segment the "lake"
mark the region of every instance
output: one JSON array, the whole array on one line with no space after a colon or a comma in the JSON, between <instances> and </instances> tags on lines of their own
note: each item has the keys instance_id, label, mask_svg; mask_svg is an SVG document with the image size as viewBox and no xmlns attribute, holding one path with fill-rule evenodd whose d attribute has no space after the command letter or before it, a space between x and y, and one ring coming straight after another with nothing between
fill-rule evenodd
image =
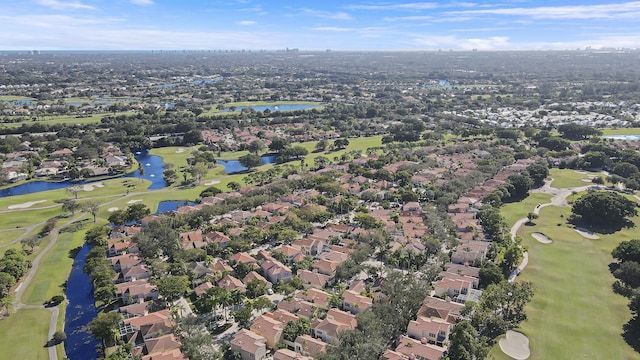
<instances>
[{"instance_id":1,"label":"lake","mask_svg":"<svg viewBox=\"0 0 640 360\"><path fill-rule=\"evenodd\" d=\"M248 170L249 169L245 167L237 160L217 160L217 164L220 164L224 166L224 173L229 174L241 172ZM277 159L277 155L264 155L261 157L262 161L262 165L266 164L275 163Z\"/></svg>"},{"instance_id":2,"label":"lake","mask_svg":"<svg viewBox=\"0 0 640 360\"><path fill-rule=\"evenodd\" d=\"M178 208L183 206L186 204L191 206L196 205L196 203L187 201L163 201L158 204L158 208L155 214L156 215L157 215L177 210Z\"/></svg>"},{"instance_id":3,"label":"lake","mask_svg":"<svg viewBox=\"0 0 640 360\"><path fill-rule=\"evenodd\" d=\"M73 266L67 282L66 292L65 292L68 302L66 309L65 320L65 332L67 336L64 346L67 357L71 360L92 360L97 359L97 349L101 343L91 335L87 329L87 324L97 316L97 312L94 305L93 288L90 277L82 271L88 254L92 247L85 243L73 262Z\"/></svg>"},{"instance_id":4,"label":"lake","mask_svg":"<svg viewBox=\"0 0 640 360\"><path fill-rule=\"evenodd\" d=\"M34 181L0 190L0 198L27 194L39 192L66 188L75 184L88 184L93 181L62 181L58 182L40 181ZM148 150L135 153L135 159L144 166L144 173L143 178L152 182L148 189L158 189L166 187L166 183L162 177L162 174L165 168L161 157L153 155L149 155ZM140 178L139 169L133 172L119 177Z\"/></svg>"},{"instance_id":5,"label":"lake","mask_svg":"<svg viewBox=\"0 0 640 360\"><path fill-rule=\"evenodd\" d=\"M251 108L256 111L261 112L268 109L272 112L279 111L294 111L298 110L319 109L323 107L319 105L305 104L282 104L280 105L256 106L236 106L235 109L236 112ZM221 111L227 112L231 111L229 107L227 107Z\"/></svg>"}]
</instances>

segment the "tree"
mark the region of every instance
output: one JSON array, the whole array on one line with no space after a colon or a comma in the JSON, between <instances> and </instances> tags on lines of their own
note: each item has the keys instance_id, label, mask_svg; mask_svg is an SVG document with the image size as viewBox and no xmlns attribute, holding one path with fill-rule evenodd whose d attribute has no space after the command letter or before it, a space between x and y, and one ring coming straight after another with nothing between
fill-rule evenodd
<instances>
[{"instance_id":1,"label":"tree","mask_svg":"<svg viewBox=\"0 0 640 360\"><path fill-rule=\"evenodd\" d=\"M621 262L632 261L638 261L640 258L640 239L634 239L627 241L623 241L617 246L612 251L612 256Z\"/></svg>"},{"instance_id":2,"label":"tree","mask_svg":"<svg viewBox=\"0 0 640 360\"><path fill-rule=\"evenodd\" d=\"M159 294L164 297L167 301L172 302L176 300L185 294L189 290L189 286L190 282L187 276L169 276L156 279L152 283L157 286Z\"/></svg>"},{"instance_id":3,"label":"tree","mask_svg":"<svg viewBox=\"0 0 640 360\"><path fill-rule=\"evenodd\" d=\"M137 204L132 204L127 207L126 213L126 217L127 221L137 221L143 218L151 213L150 210L145 204L141 203L135 203Z\"/></svg>"},{"instance_id":4,"label":"tree","mask_svg":"<svg viewBox=\"0 0 640 360\"><path fill-rule=\"evenodd\" d=\"M106 227L101 225L97 225L89 229L85 235L84 240L89 244L95 246L107 246L107 238Z\"/></svg>"},{"instance_id":5,"label":"tree","mask_svg":"<svg viewBox=\"0 0 640 360\"><path fill-rule=\"evenodd\" d=\"M569 123L558 126L558 130L563 138L576 141L580 140L584 140L592 136L598 136L602 134L601 131L589 126L581 125L573 123Z\"/></svg>"},{"instance_id":6,"label":"tree","mask_svg":"<svg viewBox=\"0 0 640 360\"><path fill-rule=\"evenodd\" d=\"M583 157L579 159L580 167L587 169L599 169L609 165L611 161L609 157L606 153L599 151L588 151Z\"/></svg>"},{"instance_id":7,"label":"tree","mask_svg":"<svg viewBox=\"0 0 640 360\"><path fill-rule=\"evenodd\" d=\"M613 273L613 275L622 282L629 287L634 288L640 287L640 263L636 261L624 261Z\"/></svg>"},{"instance_id":8,"label":"tree","mask_svg":"<svg viewBox=\"0 0 640 360\"><path fill-rule=\"evenodd\" d=\"M169 186L177 182L178 178L178 175L175 169L170 168L165 170L164 170L162 175L164 179L168 186Z\"/></svg>"},{"instance_id":9,"label":"tree","mask_svg":"<svg viewBox=\"0 0 640 360\"><path fill-rule=\"evenodd\" d=\"M246 296L253 299L263 295L267 292L265 283L257 279L254 279L246 283Z\"/></svg>"},{"instance_id":10,"label":"tree","mask_svg":"<svg viewBox=\"0 0 640 360\"><path fill-rule=\"evenodd\" d=\"M11 274L4 272L0 272L0 298L4 298L6 297L10 294L10 290L16 283L16 279Z\"/></svg>"},{"instance_id":11,"label":"tree","mask_svg":"<svg viewBox=\"0 0 640 360\"><path fill-rule=\"evenodd\" d=\"M82 205L83 210L90 213L93 217L94 224L97 220L97 213L99 210L100 204L95 200L86 200Z\"/></svg>"},{"instance_id":12,"label":"tree","mask_svg":"<svg viewBox=\"0 0 640 360\"><path fill-rule=\"evenodd\" d=\"M265 296L260 296L253 301L252 307L254 310L261 311L264 309L268 309L272 307L273 303Z\"/></svg>"},{"instance_id":13,"label":"tree","mask_svg":"<svg viewBox=\"0 0 640 360\"><path fill-rule=\"evenodd\" d=\"M52 342L55 344L59 344L63 342L67 337L64 331L57 331L53 334L52 338Z\"/></svg>"},{"instance_id":14,"label":"tree","mask_svg":"<svg viewBox=\"0 0 640 360\"><path fill-rule=\"evenodd\" d=\"M627 217L636 216L637 214L636 204L620 194L613 192L590 192L576 200L572 208L573 214L580 216L584 223L610 227L623 225L627 222Z\"/></svg>"},{"instance_id":15,"label":"tree","mask_svg":"<svg viewBox=\"0 0 640 360\"><path fill-rule=\"evenodd\" d=\"M345 138L337 138L333 143L333 147L337 150L346 148L349 144L349 140Z\"/></svg>"},{"instance_id":16,"label":"tree","mask_svg":"<svg viewBox=\"0 0 640 360\"><path fill-rule=\"evenodd\" d=\"M448 358L450 360L478 360L485 359L488 353L488 347L479 340L476 329L467 321L463 321L455 325L455 326L449 337Z\"/></svg>"},{"instance_id":17,"label":"tree","mask_svg":"<svg viewBox=\"0 0 640 360\"><path fill-rule=\"evenodd\" d=\"M276 152L280 152L282 150L286 148L290 145L289 141L283 138L278 137L274 137L276 138L273 138L269 146L269 149Z\"/></svg>"},{"instance_id":18,"label":"tree","mask_svg":"<svg viewBox=\"0 0 640 360\"><path fill-rule=\"evenodd\" d=\"M329 146L329 144L328 140L325 139L321 139L323 140L318 141L315 146L315 151L318 152L322 152L327 150Z\"/></svg>"},{"instance_id":19,"label":"tree","mask_svg":"<svg viewBox=\"0 0 640 360\"><path fill-rule=\"evenodd\" d=\"M491 261L486 261L482 266L479 271L479 288L483 289L493 284L497 284L505 280L501 268Z\"/></svg>"},{"instance_id":20,"label":"tree","mask_svg":"<svg viewBox=\"0 0 640 360\"><path fill-rule=\"evenodd\" d=\"M240 184L234 181L230 181L227 185L227 188L233 191L238 191L240 188Z\"/></svg>"},{"instance_id":21,"label":"tree","mask_svg":"<svg viewBox=\"0 0 640 360\"><path fill-rule=\"evenodd\" d=\"M242 309L233 313L233 315L232 315L234 319L239 325L242 328L248 329L251 323L251 319L252 315L251 310L247 309Z\"/></svg>"},{"instance_id":22,"label":"tree","mask_svg":"<svg viewBox=\"0 0 640 360\"><path fill-rule=\"evenodd\" d=\"M206 165L202 163L197 163L190 167L189 172L194 179L195 183L199 184L204 176L206 176L208 169Z\"/></svg>"},{"instance_id":23,"label":"tree","mask_svg":"<svg viewBox=\"0 0 640 360\"><path fill-rule=\"evenodd\" d=\"M548 138L543 138L538 141L540 147L543 147L553 151L562 151L567 149L567 148L570 144L570 142L566 140L559 137L546 137Z\"/></svg>"},{"instance_id":24,"label":"tree","mask_svg":"<svg viewBox=\"0 0 640 360\"><path fill-rule=\"evenodd\" d=\"M539 218L539 215L533 212L529 212L531 213L528 213L527 218L529 223L533 223L533 219L534 220Z\"/></svg>"},{"instance_id":25,"label":"tree","mask_svg":"<svg viewBox=\"0 0 640 360\"><path fill-rule=\"evenodd\" d=\"M627 178L632 176L633 175L638 173L639 171L638 167L636 165L626 162L615 163L611 168L611 172L624 178Z\"/></svg>"},{"instance_id":26,"label":"tree","mask_svg":"<svg viewBox=\"0 0 640 360\"><path fill-rule=\"evenodd\" d=\"M219 189L217 187L211 186L201 192L199 195L200 198L208 197L217 195L223 192Z\"/></svg>"},{"instance_id":27,"label":"tree","mask_svg":"<svg viewBox=\"0 0 640 360\"><path fill-rule=\"evenodd\" d=\"M66 191L70 193L74 196L77 201L78 197L78 193L82 190L82 187L79 185L72 185L68 187L67 186Z\"/></svg>"},{"instance_id":28,"label":"tree","mask_svg":"<svg viewBox=\"0 0 640 360\"><path fill-rule=\"evenodd\" d=\"M127 212L127 211L123 209L113 211L109 214L108 221L111 223L116 226L119 226L124 224L128 221Z\"/></svg>"},{"instance_id":29,"label":"tree","mask_svg":"<svg viewBox=\"0 0 640 360\"><path fill-rule=\"evenodd\" d=\"M35 247L39 245L42 241L42 237L38 235L33 235L22 239L20 242L23 248L27 248L29 249L29 253L33 253Z\"/></svg>"},{"instance_id":30,"label":"tree","mask_svg":"<svg viewBox=\"0 0 640 360\"><path fill-rule=\"evenodd\" d=\"M69 212L73 215L75 214L75 211L79 210L81 207L81 205L73 199L63 199L62 202L62 208L61 206L62 211Z\"/></svg>"},{"instance_id":31,"label":"tree","mask_svg":"<svg viewBox=\"0 0 640 360\"><path fill-rule=\"evenodd\" d=\"M527 171L532 180L533 180L534 186L539 186L543 184L545 179L549 176L549 172L548 163L545 161L539 161L527 167Z\"/></svg>"},{"instance_id":32,"label":"tree","mask_svg":"<svg viewBox=\"0 0 640 360\"><path fill-rule=\"evenodd\" d=\"M164 255L172 258L181 250L181 246L179 242L179 234L171 227L168 221L153 220L140 233L134 236L133 240L138 246L143 257L152 259Z\"/></svg>"},{"instance_id":33,"label":"tree","mask_svg":"<svg viewBox=\"0 0 640 360\"><path fill-rule=\"evenodd\" d=\"M102 312L88 324L89 330L93 336L105 342L108 346L114 344L118 333L117 329L119 324L122 320L122 316L118 313L114 312Z\"/></svg>"},{"instance_id":34,"label":"tree","mask_svg":"<svg viewBox=\"0 0 640 360\"><path fill-rule=\"evenodd\" d=\"M243 156L242 156L238 159L241 165L251 170L252 169L261 165L262 165L262 161L261 157L253 154L248 154Z\"/></svg>"},{"instance_id":35,"label":"tree","mask_svg":"<svg viewBox=\"0 0 640 360\"><path fill-rule=\"evenodd\" d=\"M527 196L529 191L533 185L533 181L526 171L519 174L511 175L507 178L507 182L511 184L514 190L511 194L511 198L523 198Z\"/></svg>"},{"instance_id":36,"label":"tree","mask_svg":"<svg viewBox=\"0 0 640 360\"><path fill-rule=\"evenodd\" d=\"M520 322L526 319L527 316L524 308L533 296L533 285L529 282L510 282L504 281L497 284L493 284L487 287L482 294L480 302L474 313L472 320L474 327L479 331L481 335L492 339L510 329L517 327Z\"/></svg>"},{"instance_id":37,"label":"tree","mask_svg":"<svg viewBox=\"0 0 640 360\"><path fill-rule=\"evenodd\" d=\"M261 140L253 140L248 144L247 149L247 150L256 155L260 154L258 153L260 152L266 148L264 144Z\"/></svg>"},{"instance_id":38,"label":"tree","mask_svg":"<svg viewBox=\"0 0 640 360\"><path fill-rule=\"evenodd\" d=\"M297 337L303 335L308 334L310 329L310 321L305 318L301 317L295 321L291 321L287 323L284 329L283 334L284 339L289 341L294 342Z\"/></svg>"},{"instance_id":39,"label":"tree","mask_svg":"<svg viewBox=\"0 0 640 360\"><path fill-rule=\"evenodd\" d=\"M354 215L353 220L361 227L365 229L368 229L379 228L383 225L375 219L375 218L370 215L362 213L356 213L358 214Z\"/></svg>"}]
</instances>

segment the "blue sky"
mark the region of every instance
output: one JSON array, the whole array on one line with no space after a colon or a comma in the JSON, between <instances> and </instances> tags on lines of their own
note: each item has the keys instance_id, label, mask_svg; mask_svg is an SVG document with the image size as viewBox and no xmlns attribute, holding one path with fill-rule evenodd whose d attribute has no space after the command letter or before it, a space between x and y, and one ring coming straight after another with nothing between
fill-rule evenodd
<instances>
[{"instance_id":1,"label":"blue sky","mask_svg":"<svg viewBox=\"0 0 640 360\"><path fill-rule=\"evenodd\" d=\"M428 2L336 0L281 0L275 1L237 0L0 0L0 50L84 50L221 49L271 49L298 48L305 50L462 50L565 49L613 47L640 48L640 1L616 2L602 0L544 1L511 0L497 1L434 1Z\"/></svg>"}]
</instances>

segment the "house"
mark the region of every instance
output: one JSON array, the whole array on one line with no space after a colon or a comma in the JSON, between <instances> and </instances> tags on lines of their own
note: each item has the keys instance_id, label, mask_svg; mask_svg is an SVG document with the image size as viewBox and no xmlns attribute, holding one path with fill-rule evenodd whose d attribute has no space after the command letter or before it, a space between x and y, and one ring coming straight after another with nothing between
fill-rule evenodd
<instances>
[{"instance_id":1,"label":"house","mask_svg":"<svg viewBox=\"0 0 640 360\"><path fill-rule=\"evenodd\" d=\"M214 285L210 282L205 282L201 284L194 288L194 295L195 293L196 297L199 297L205 294L207 291L208 290L214 287Z\"/></svg>"},{"instance_id":2,"label":"house","mask_svg":"<svg viewBox=\"0 0 640 360\"><path fill-rule=\"evenodd\" d=\"M307 270L298 270L297 276L302 280L305 288L313 287L316 288L324 288L327 284L331 282L332 277L316 272L314 272Z\"/></svg>"},{"instance_id":3,"label":"house","mask_svg":"<svg viewBox=\"0 0 640 360\"><path fill-rule=\"evenodd\" d=\"M445 271L449 273L460 274L458 275L469 276L479 278L479 274L480 268L466 265L450 263L446 263L445 266Z\"/></svg>"},{"instance_id":4,"label":"house","mask_svg":"<svg viewBox=\"0 0 640 360\"><path fill-rule=\"evenodd\" d=\"M353 314L334 308L327 311L327 318L334 320L347 325L353 328L357 327L357 318Z\"/></svg>"},{"instance_id":5,"label":"house","mask_svg":"<svg viewBox=\"0 0 640 360\"><path fill-rule=\"evenodd\" d=\"M312 360L308 357L291 350L287 349L278 349L274 354L273 359L276 360Z\"/></svg>"},{"instance_id":6,"label":"house","mask_svg":"<svg viewBox=\"0 0 640 360\"><path fill-rule=\"evenodd\" d=\"M315 238L305 237L306 238L298 239L292 242L292 245L300 248L304 255L315 256L323 252L325 247L327 245L326 241L319 239Z\"/></svg>"},{"instance_id":7,"label":"house","mask_svg":"<svg viewBox=\"0 0 640 360\"><path fill-rule=\"evenodd\" d=\"M336 270L340 263L335 261L320 259L314 263L312 268L314 272L320 273L333 278L335 275Z\"/></svg>"},{"instance_id":8,"label":"house","mask_svg":"<svg viewBox=\"0 0 640 360\"><path fill-rule=\"evenodd\" d=\"M329 293L320 289L314 288L310 288L304 291L297 291L293 297L311 302L314 306L325 309L329 309L329 302L332 295Z\"/></svg>"},{"instance_id":9,"label":"house","mask_svg":"<svg viewBox=\"0 0 640 360\"><path fill-rule=\"evenodd\" d=\"M481 260L485 258L490 244L488 242L478 241L467 241L457 246L454 251L451 258L451 263L473 265L480 263Z\"/></svg>"},{"instance_id":10,"label":"house","mask_svg":"<svg viewBox=\"0 0 640 360\"><path fill-rule=\"evenodd\" d=\"M309 335L300 335L295 339L294 344L295 351L303 355L312 357L313 358L317 357L321 354L325 353L328 346L328 344L318 339L314 338Z\"/></svg>"},{"instance_id":11,"label":"house","mask_svg":"<svg viewBox=\"0 0 640 360\"><path fill-rule=\"evenodd\" d=\"M207 241L217 245L220 249L225 249L228 244L231 240L228 236L221 232L215 231L214 232L210 232L206 234Z\"/></svg>"},{"instance_id":12,"label":"house","mask_svg":"<svg viewBox=\"0 0 640 360\"><path fill-rule=\"evenodd\" d=\"M290 322L291 322L295 321L299 319L299 317L292 313L286 310L282 309L277 309L274 311L265 313L264 315L281 322L284 328Z\"/></svg>"},{"instance_id":13,"label":"house","mask_svg":"<svg viewBox=\"0 0 640 360\"><path fill-rule=\"evenodd\" d=\"M179 348L168 351L158 352L146 355L141 358L141 360L188 360L188 358L183 354Z\"/></svg>"},{"instance_id":14,"label":"house","mask_svg":"<svg viewBox=\"0 0 640 360\"><path fill-rule=\"evenodd\" d=\"M411 360L408 356L389 349L386 349L382 356L382 360Z\"/></svg>"},{"instance_id":15,"label":"house","mask_svg":"<svg viewBox=\"0 0 640 360\"><path fill-rule=\"evenodd\" d=\"M182 243L182 248L185 250L196 248L200 248L204 247L207 243L203 237L202 230L199 229L194 231L184 232L180 234L180 238Z\"/></svg>"},{"instance_id":16,"label":"house","mask_svg":"<svg viewBox=\"0 0 640 360\"><path fill-rule=\"evenodd\" d=\"M143 279L130 282L116 284L116 295L121 296L125 304L129 304L137 302L141 299L143 300L150 299L157 299L159 294L156 286L149 283L148 279Z\"/></svg>"},{"instance_id":17,"label":"house","mask_svg":"<svg viewBox=\"0 0 640 360\"><path fill-rule=\"evenodd\" d=\"M463 319L460 313L464 306L461 304L429 296L425 298L421 307L417 313L418 317L434 318L433 317L442 319L453 324Z\"/></svg>"},{"instance_id":18,"label":"house","mask_svg":"<svg viewBox=\"0 0 640 360\"><path fill-rule=\"evenodd\" d=\"M246 287L244 283L240 280L234 277L227 274L220 279L217 284L219 287L223 288L228 291L237 290L241 292L245 292L246 291Z\"/></svg>"},{"instance_id":19,"label":"house","mask_svg":"<svg viewBox=\"0 0 640 360\"><path fill-rule=\"evenodd\" d=\"M419 360L440 360L443 356L446 350L445 348L415 340L403 335L401 335L399 339L399 343L395 351L397 352Z\"/></svg>"},{"instance_id":20,"label":"house","mask_svg":"<svg viewBox=\"0 0 640 360\"><path fill-rule=\"evenodd\" d=\"M173 334L168 334L157 337L151 338L146 339L145 341L143 353L148 355L159 354L169 352L180 349L181 343L179 339Z\"/></svg>"},{"instance_id":21,"label":"house","mask_svg":"<svg viewBox=\"0 0 640 360\"><path fill-rule=\"evenodd\" d=\"M132 338L136 336L129 336L132 334L137 334L144 340L172 333L174 325L170 318L170 309L167 309L151 313L144 316L135 317L123 320L123 326L121 326L119 330L121 336Z\"/></svg>"},{"instance_id":22,"label":"house","mask_svg":"<svg viewBox=\"0 0 640 360\"><path fill-rule=\"evenodd\" d=\"M140 264L130 268L122 270L121 274L119 276L117 281L122 282L130 282L138 280L147 279L151 277L151 272L149 266L145 264Z\"/></svg>"},{"instance_id":23,"label":"house","mask_svg":"<svg viewBox=\"0 0 640 360\"><path fill-rule=\"evenodd\" d=\"M349 330L353 330L354 328L346 324L334 320L332 319L326 318L323 320L317 319L312 323L310 328L312 336L319 338L323 341L330 344L338 344L338 333L344 331Z\"/></svg>"},{"instance_id":24,"label":"house","mask_svg":"<svg viewBox=\"0 0 640 360\"><path fill-rule=\"evenodd\" d=\"M231 351L235 353L240 353L242 360L264 360L266 357L266 339L250 330L242 329L236 333L230 343Z\"/></svg>"},{"instance_id":25,"label":"house","mask_svg":"<svg viewBox=\"0 0 640 360\"><path fill-rule=\"evenodd\" d=\"M292 273L291 269L283 264L276 260L269 260L262 263L261 267L264 273L267 280L274 284L278 283L279 281L288 282L292 279Z\"/></svg>"},{"instance_id":26,"label":"house","mask_svg":"<svg viewBox=\"0 0 640 360\"><path fill-rule=\"evenodd\" d=\"M257 266L258 264L257 260L249 254L245 252L235 253L231 258L232 263L241 263L253 265Z\"/></svg>"},{"instance_id":27,"label":"house","mask_svg":"<svg viewBox=\"0 0 640 360\"><path fill-rule=\"evenodd\" d=\"M283 254L285 259L288 264L292 264L300 261L304 259L304 255L301 249L297 247L289 245L282 245L284 246L277 247L272 250L275 252L279 252Z\"/></svg>"},{"instance_id":28,"label":"house","mask_svg":"<svg viewBox=\"0 0 640 360\"><path fill-rule=\"evenodd\" d=\"M454 279L447 277L434 282L435 296L439 297L443 297L445 294L452 298L460 294L466 294L472 286L470 282L465 280L459 279Z\"/></svg>"},{"instance_id":29,"label":"house","mask_svg":"<svg viewBox=\"0 0 640 360\"><path fill-rule=\"evenodd\" d=\"M349 290L343 291L342 300L342 307L346 310L352 312L353 314L357 314L369 308L372 304L372 299L368 297L361 295L355 291Z\"/></svg>"},{"instance_id":30,"label":"house","mask_svg":"<svg viewBox=\"0 0 640 360\"><path fill-rule=\"evenodd\" d=\"M294 297L288 300L283 300L278 303L277 308L289 311L297 316L307 318L305 319L310 319L317 315L318 307L314 304L303 299L297 298Z\"/></svg>"},{"instance_id":31,"label":"house","mask_svg":"<svg viewBox=\"0 0 640 360\"><path fill-rule=\"evenodd\" d=\"M250 328L250 330L264 337L266 341L266 346L271 349L276 349L278 343L282 342L283 337L284 333L284 328L283 323L277 320L263 314L255 318Z\"/></svg>"},{"instance_id":32,"label":"house","mask_svg":"<svg viewBox=\"0 0 640 360\"><path fill-rule=\"evenodd\" d=\"M412 338L419 340L425 339L430 343L435 344L442 347L448 338L453 325L445 320L433 317L429 318L418 316L416 320L410 321L407 330L407 335Z\"/></svg>"},{"instance_id":33,"label":"house","mask_svg":"<svg viewBox=\"0 0 640 360\"><path fill-rule=\"evenodd\" d=\"M133 267L138 265L142 263L142 259L136 255L130 254L123 254L123 255L111 257L107 259L111 261L114 271L119 272Z\"/></svg>"},{"instance_id":34,"label":"house","mask_svg":"<svg viewBox=\"0 0 640 360\"><path fill-rule=\"evenodd\" d=\"M261 282L265 284L266 288L268 289L272 288L272 283L267 280L262 276L256 272L254 271L250 271L242 280L243 284L247 284L252 281L256 280Z\"/></svg>"}]
</instances>

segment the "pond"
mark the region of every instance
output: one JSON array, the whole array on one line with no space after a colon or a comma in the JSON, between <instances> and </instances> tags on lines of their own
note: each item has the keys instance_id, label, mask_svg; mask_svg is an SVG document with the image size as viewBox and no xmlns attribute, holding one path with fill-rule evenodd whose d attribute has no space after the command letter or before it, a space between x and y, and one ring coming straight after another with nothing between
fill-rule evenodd
<instances>
[{"instance_id":1,"label":"pond","mask_svg":"<svg viewBox=\"0 0 640 360\"><path fill-rule=\"evenodd\" d=\"M158 208L155 214L156 215L165 213L176 210L180 207L187 205L188 205L192 206L197 204L196 203L187 201L163 201L158 204Z\"/></svg>"},{"instance_id":2,"label":"pond","mask_svg":"<svg viewBox=\"0 0 640 360\"><path fill-rule=\"evenodd\" d=\"M225 174L229 174L241 172L248 170L248 168L243 166L238 160L218 160L217 163L223 165ZM277 159L277 155L269 154L271 155L264 155L261 157L263 166L265 164L275 163Z\"/></svg>"},{"instance_id":3,"label":"pond","mask_svg":"<svg viewBox=\"0 0 640 360\"><path fill-rule=\"evenodd\" d=\"M91 335L87 329L87 324L97 316L97 312L94 305L93 288L90 277L82 271L86 261L86 257L91 249L91 245L85 244L84 245L74 260L72 269L68 279L65 293L68 301L65 317L65 332L67 336L64 346L67 357L71 360L92 360L97 359L97 350L100 346L100 342Z\"/></svg>"},{"instance_id":4,"label":"pond","mask_svg":"<svg viewBox=\"0 0 640 360\"><path fill-rule=\"evenodd\" d=\"M147 150L135 153L136 160L144 166L144 173L142 178L149 180L151 184L148 189L158 189L166 187L166 183L163 178L162 174L165 168L161 157L149 154ZM88 184L92 182L84 181L62 181L58 182L42 181L34 181L0 190L0 198L27 194L65 188L75 184ZM135 172L121 176L121 177L140 178L140 173L137 169Z\"/></svg>"},{"instance_id":5,"label":"pond","mask_svg":"<svg viewBox=\"0 0 640 360\"><path fill-rule=\"evenodd\" d=\"M279 111L294 111L298 110L319 109L323 107L319 105L307 104L281 104L279 105L257 106L236 106L234 111L241 111L244 109L252 109L259 112L263 112L268 109L272 112ZM228 107L227 107L221 111L229 112L232 110Z\"/></svg>"}]
</instances>

